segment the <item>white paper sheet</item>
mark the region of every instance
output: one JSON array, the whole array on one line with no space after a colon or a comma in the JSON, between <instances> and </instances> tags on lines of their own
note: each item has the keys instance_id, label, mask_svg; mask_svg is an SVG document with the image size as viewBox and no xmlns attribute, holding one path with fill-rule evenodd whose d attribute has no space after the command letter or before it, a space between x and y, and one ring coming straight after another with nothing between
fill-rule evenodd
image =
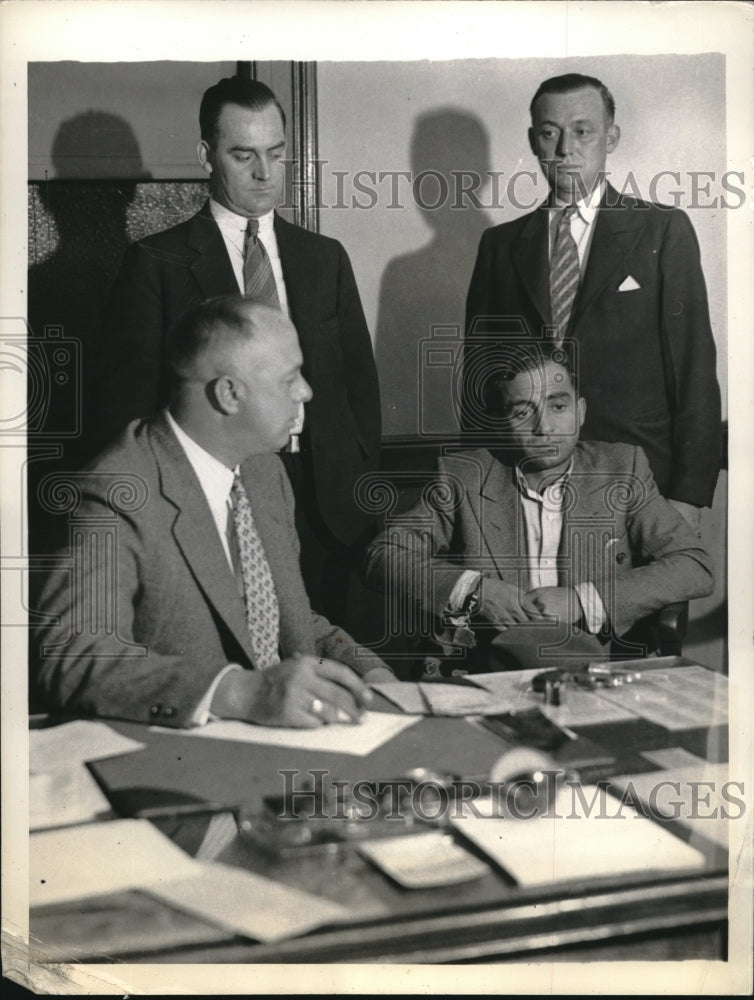
<instances>
[{"instance_id":1,"label":"white paper sheet","mask_svg":"<svg viewBox=\"0 0 754 1000\"><path fill-rule=\"evenodd\" d=\"M431 713L436 716L463 716L471 714L479 714L505 711L505 703L499 698L479 688L469 686L438 683L420 683L419 688L423 696L429 704Z\"/></svg>"},{"instance_id":2,"label":"white paper sheet","mask_svg":"<svg viewBox=\"0 0 754 1000\"><path fill-rule=\"evenodd\" d=\"M634 719L641 714L638 708L609 702L600 697L598 691L583 690L574 685L567 685L561 693L562 701L560 706L544 705L544 696L531 689L532 678L542 671L534 669L523 671L513 671L474 675L474 681L506 704L499 711L518 711L533 706L538 706L546 716L557 725L568 727Z\"/></svg>"},{"instance_id":3,"label":"white paper sheet","mask_svg":"<svg viewBox=\"0 0 754 1000\"><path fill-rule=\"evenodd\" d=\"M283 747L366 756L398 734L418 722L420 717L378 712L365 712L358 724L335 723L312 729L261 726L234 720L221 720L210 722L206 726L183 730L160 727L149 727L154 731L170 734L200 738L210 738Z\"/></svg>"},{"instance_id":4,"label":"white paper sheet","mask_svg":"<svg viewBox=\"0 0 754 1000\"><path fill-rule=\"evenodd\" d=\"M613 780L616 786L627 792L635 793L637 799L651 810L680 823L692 832L692 843L696 833L726 849L728 845L728 826L731 819L740 819L743 815L743 783L729 783L729 764L706 762L697 758L696 763L686 767L673 765L670 770L657 771L617 777Z\"/></svg>"},{"instance_id":5,"label":"white paper sheet","mask_svg":"<svg viewBox=\"0 0 754 1000\"><path fill-rule=\"evenodd\" d=\"M705 866L704 856L664 828L596 786L584 786L581 790L587 805L585 809L576 789L566 786L556 795L552 818L545 815L530 819L492 818L470 814L452 820L457 829L503 868L522 886L549 885L560 881L664 870L699 870ZM482 803L477 801L474 805L479 813Z\"/></svg>"},{"instance_id":6,"label":"white paper sheet","mask_svg":"<svg viewBox=\"0 0 754 1000\"><path fill-rule=\"evenodd\" d=\"M79 720L52 727L31 730L29 734L30 742L29 770L31 774L47 773L79 763L96 760L145 748L145 744L121 735L104 723L95 721Z\"/></svg>"},{"instance_id":7,"label":"white paper sheet","mask_svg":"<svg viewBox=\"0 0 754 1000\"><path fill-rule=\"evenodd\" d=\"M173 906L203 918L214 924L260 941L273 941L297 935L322 925L349 919L349 911L341 905L246 871L218 863L197 863L190 877L150 887L149 892Z\"/></svg>"},{"instance_id":8,"label":"white paper sheet","mask_svg":"<svg viewBox=\"0 0 754 1000\"><path fill-rule=\"evenodd\" d=\"M76 764L50 773L30 775L29 789L30 807L30 829L35 830L58 826L64 826L83 823L110 813L110 805L91 774L83 764Z\"/></svg>"},{"instance_id":9,"label":"white paper sheet","mask_svg":"<svg viewBox=\"0 0 754 1000\"><path fill-rule=\"evenodd\" d=\"M30 836L30 907L79 899L92 896L149 887L192 875L196 862L146 820L123 819L110 822L95 823L35 833Z\"/></svg>"},{"instance_id":10,"label":"white paper sheet","mask_svg":"<svg viewBox=\"0 0 754 1000\"><path fill-rule=\"evenodd\" d=\"M600 696L604 701L628 710L671 731L726 725L728 721L728 678L696 664L688 667L676 667L665 673L658 671L656 677L648 670L644 680L621 687L600 689Z\"/></svg>"}]
</instances>

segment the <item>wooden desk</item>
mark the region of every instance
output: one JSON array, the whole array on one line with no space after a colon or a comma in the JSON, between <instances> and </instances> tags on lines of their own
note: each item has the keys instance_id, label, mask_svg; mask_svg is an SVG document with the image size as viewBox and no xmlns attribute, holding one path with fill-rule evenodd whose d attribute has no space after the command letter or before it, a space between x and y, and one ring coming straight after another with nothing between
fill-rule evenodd
<instances>
[{"instance_id":1,"label":"wooden desk","mask_svg":"<svg viewBox=\"0 0 754 1000\"><path fill-rule=\"evenodd\" d=\"M401 889L359 856L351 842L295 849L282 856L267 854L239 835L216 858L348 905L354 916L347 926L333 926L275 944L262 944L231 935L136 892L44 908L31 912L31 932L40 960L216 963L317 962L444 962L630 958L632 959L725 958L727 907L727 852L697 832L673 823L673 831L703 852L706 867L694 875L651 870L638 874L559 883L542 888L521 888L501 868L474 882L421 891ZM366 757L294 751L157 733L119 722L114 727L149 744L143 752L98 763L95 771L111 790L150 801L161 792L243 805L252 814L259 810L263 796L281 794L281 769L326 770L344 780L400 777L411 767L421 766L462 776L485 776L506 747L497 736L464 719L425 719ZM659 769L646 754L670 749L715 762L727 760L727 726L719 724L670 729L638 717L631 723L579 727L577 733L608 748L617 759L585 776L590 781ZM199 844L207 817L154 821L186 848ZM689 660L652 661L654 669L667 669L671 689ZM720 698L725 691L725 678L709 675Z\"/></svg>"}]
</instances>

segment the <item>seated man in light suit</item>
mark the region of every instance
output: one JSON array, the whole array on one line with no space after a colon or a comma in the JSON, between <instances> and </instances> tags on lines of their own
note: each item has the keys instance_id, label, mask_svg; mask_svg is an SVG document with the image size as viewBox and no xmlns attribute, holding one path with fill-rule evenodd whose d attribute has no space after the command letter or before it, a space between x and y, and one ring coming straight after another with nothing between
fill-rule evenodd
<instances>
[{"instance_id":1,"label":"seated man in light suit","mask_svg":"<svg viewBox=\"0 0 754 1000\"><path fill-rule=\"evenodd\" d=\"M171 347L172 388L169 408L150 421L134 421L71 486L80 492L80 503L71 518L72 558L51 574L41 602L50 622L41 628L35 687L49 709L183 727L202 723L212 716L287 726L311 727L335 721L356 721L372 696L364 680L392 678L391 671L339 629L312 612L301 580L291 487L276 452L284 445L312 392L301 374L302 357L294 327L281 312L237 296L222 296L197 306L177 328Z\"/></svg>"},{"instance_id":2,"label":"seated man in light suit","mask_svg":"<svg viewBox=\"0 0 754 1000\"><path fill-rule=\"evenodd\" d=\"M365 565L366 581L377 588L400 588L442 631L440 640L459 654L464 646L471 647L464 666L468 669L506 669L581 662L605 657L636 621L669 604L710 594L713 584L711 562L696 533L659 492L641 447L620 443L578 442L586 411L585 400L577 396L573 376L562 363L563 353L547 356L544 348L531 348L509 357L504 368L490 377L487 395L489 409L502 417L499 449L483 449L446 455L440 458L438 503L420 502L410 511L393 519L368 550Z\"/></svg>"}]
</instances>

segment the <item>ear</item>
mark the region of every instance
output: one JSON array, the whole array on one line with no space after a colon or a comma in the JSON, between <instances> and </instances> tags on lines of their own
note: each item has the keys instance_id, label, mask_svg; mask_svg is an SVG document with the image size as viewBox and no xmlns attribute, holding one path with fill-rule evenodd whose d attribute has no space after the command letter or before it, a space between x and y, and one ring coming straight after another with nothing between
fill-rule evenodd
<instances>
[{"instance_id":1,"label":"ear","mask_svg":"<svg viewBox=\"0 0 754 1000\"><path fill-rule=\"evenodd\" d=\"M240 407L239 385L232 376L224 375L219 377L207 386L213 406L222 412L229 415L237 413Z\"/></svg>"},{"instance_id":2,"label":"ear","mask_svg":"<svg viewBox=\"0 0 754 1000\"><path fill-rule=\"evenodd\" d=\"M200 140L197 145L197 154L198 160L203 170L209 175L212 173L212 165L210 161L210 148L205 140Z\"/></svg>"},{"instance_id":3,"label":"ear","mask_svg":"<svg viewBox=\"0 0 754 1000\"><path fill-rule=\"evenodd\" d=\"M529 127L528 132L528 137L530 148L534 156L539 159L537 148L536 148L534 127Z\"/></svg>"},{"instance_id":4,"label":"ear","mask_svg":"<svg viewBox=\"0 0 754 1000\"><path fill-rule=\"evenodd\" d=\"M608 153L611 153L617 146L619 142L621 131L620 133L620 128L617 124L613 124L608 127L607 134L606 148Z\"/></svg>"},{"instance_id":5,"label":"ear","mask_svg":"<svg viewBox=\"0 0 754 1000\"><path fill-rule=\"evenodd\" d=\"M579 430L583 425L586 414L586 401L583 397L579 397L577 405L579 422Z\"/></svg>"}]
</instances>

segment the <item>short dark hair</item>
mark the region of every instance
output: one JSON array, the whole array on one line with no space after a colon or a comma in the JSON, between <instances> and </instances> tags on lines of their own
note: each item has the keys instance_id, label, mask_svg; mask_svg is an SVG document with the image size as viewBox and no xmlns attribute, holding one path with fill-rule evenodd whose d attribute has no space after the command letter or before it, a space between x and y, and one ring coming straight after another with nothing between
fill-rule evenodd
<instances>
[{"instance_id":1,"label":"short dark hair","mask_svg":"<svg viewBox=\"0 0 754 1000\"><path fill-rule=\"evenodd\" d=\"M569 354L565 349L549 344L538 342L528 346L518 346L497 363L494 371L487 379L484 389L484 398L487 411L492 415L506 417L506 386L523 372L541 370L547 362L553 362L561 366L566 370L575 394L578 396L578 378Z\"/></svg>"},{"instance_id":2,"label":"short dark hair","mask_svg":"<svg viewBox=\"0 0 754 1000\"><path fill-rule=\"evenodd\" d=\"M204 92L200 107L199 116L201 138L211 146L216 143L218 122L224 105L233 104L255 111L262 111L271 106L275 106L280 113L284 129L286 125L286 116L284 110L271 89L259 81L238 77L224 78Z\"/></svg>"},{"instance_id":3,"label":"short dark hair","mask_svg":"<svg viewBox=\"0 0 754 1000\"><path fill-rule=\"evenodd\" d=\"M540 84L530 104L530 114L533 121L534 115L534 107L540 96L547 94L562 94L586 87L590 87L598 91L602 98L608 120L612 125L615 115L615 102L612 95L606 86L597 78L576 73L570 73L550 78Z\"/></svg>"}]
</instances>

